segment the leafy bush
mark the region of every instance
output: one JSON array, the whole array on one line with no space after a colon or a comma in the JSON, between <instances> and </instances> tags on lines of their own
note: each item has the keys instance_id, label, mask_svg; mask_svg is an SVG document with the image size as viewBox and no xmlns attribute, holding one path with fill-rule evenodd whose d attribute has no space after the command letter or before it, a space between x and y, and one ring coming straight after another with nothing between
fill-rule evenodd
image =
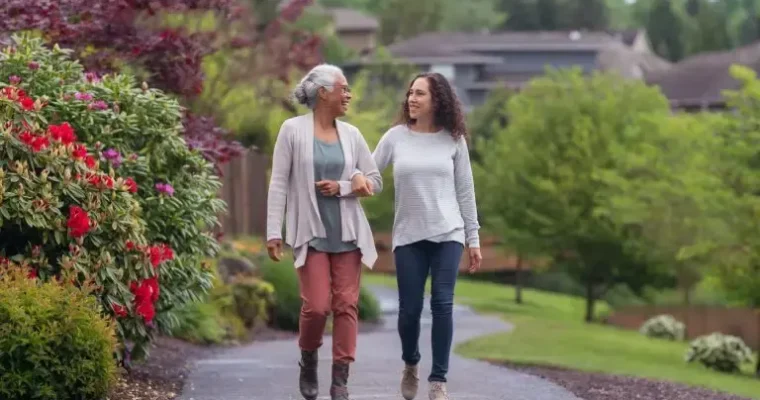
<instances>
[{"instance_id":1,"label":"leafy bush","mask_svg":"<svg viewBox=\"0 0 760 400\"><path fill-rule=\"evenodd\" d=\"M711 334L699 337L692 341L685 357L687 362L699 362L705 366L712 369L723 372L738 372L743 364L752 361L752 351L741 339L735 336L718 333Z\"/></svg>"},{"instance_id":2,"label":"leafy bush","mask_svg":"<svg viewBox=\"0 0 760 400\"><path fill-rule=\"evenodd\" d=\"M292 331L298 331L301 303L299 287L299 282L296 271L292 266L285 263L277 263L267 260L262 262L260 266L261 278L271 284L274 288L274 304L272 309L271 324L277 328Z\"/></svg>"},{"instance_id":3,"label":"leafy bush","mask_svg":"<svg viewBox=\"0 0 760 400\"><path fill-rule=\"evenodd\" d=\"M0 83L0 153L4 155L0 167L0 225L0 263L22 269L43 280L55 279L80 285L86 282L94 283L94 292L107 312L119 318L118 332L120 339L142 344L150 340L147 328L152 324L160 291L159 286L167 277L162 267L160 279L158 268L173 258L173 250L156 234L148 237L142 207L135 195L145 176L122 171L106 170L89 147L80 142L80 131L67 121L62 114L51 112L53 101L45 97L36 98L20 86L26 79L12 74L8 84ZM7 51L0 55L0 70L6 69L17 52ZM33 79L28 78L26 87L40 89ZM34 69L42 76L49 70Z\"/></svg>"},{"instance_id":4,"label":"leafy bush","mask_svg":"<svg viewBox=\"0 0 760 400\"><path fill-rule=\"evenodd\" d=\"M234 298L237 315L240 317L247 328L253 328L257 322L261 321L268 322L269 318L269 311L274 301L274 288L272 284L255 277L239 277L232 282L232 293Z\"/></svg>"},{"instance_id":5,"label":"leafy bush","mask_svg":"<svg viewBox=\"0 0 760 400\"><path fill-rule=\"evenodd\" d=\"M363 321L376 322L380 320L381 311L379 302L375 296L363 286L360 291L359 301L358 303L359 319Z\"/></svg>"},{"instance_id":6,"label":"leafy bush","mask_svg":"<svg viewBox=\"0 0 760 400\"><path fill-rule=\"evenodd\" d=\"M5 267L0 281L0 399L83 399L103 399L114 382L116 371L113 356L117 343L114 327L110 320L101 316L101 308L94 297L72 285L50 282L39 285L36 278L29 279L24 271L13 267Z\"/></svg>"},{"instance_id":7,"label":"leafy bush","mask_svg":"<svg viewBox=\"0 0 760 400\"><path fill-rule=\"evenodd\" d=\"M261 278L271 284L274 289L274 303L272 309L271 323L277 328L297 332L301 305L298 275L291 264L277 263L266 260L261 263ZM360 290L359 305L359 320L371 322L379 320L380 308L378 301L370 291L363 286Z\"/></svg>"},{"instance_id":8,"label":"leafy bush","mask_svg":"<svg viewBox=\"0 0 760 400\"><path fill-rule=\"evenodd\" d=\"M655 338L671 340L683 340L685 333L685 325L677 320L672 315L658 315L660 316L653 317L646 321L639 329L640 333L652 338Z\"/></svg>"},{"instance_id":9,"label":"leafy bush","mask_svg":"<svg viewBox=\"0 0 760 400\"><path fill-rule=\"evenodd\" d=\"M159 282L151 282L155 306L155 324L133 324L119 331L139 332L137 340L130 356L139 358L145 354L145 345L156 329L169 333L180 322L174 311L186 304L200 301L211 286L211 273L201 265L203 260L216 254L219 246L210 230L218 221L218 215L225 210L225 203L216 197L221 184L213 171L213 165L197 150L191 150L182 137L182 110L175 100L145 85L138 88L130 75L112 75L100 77L84 71L79 63L69 58L69 51L45 48L40 40L26 36L14 37L15 43L0 54L0 77L9 77L29 95L44 97L36 114L53 124L68 122L79 138L98 153L93 163L107 169L110 175L129 176L129 181L115 181L115 187L128 189L137 198L145 224L145 240L132 240L135 246L130 249L145 251L154 267L161 263ZM103 276L114 278L136 273L119 259L114 263L122 268L103 268ZM126 252L126 240L110 241L100 240L97 247L104 253L118 249ZM98 222L119 234L126 229L122 224L136 224L130 219L116 219ZM134 212L123 211L114 205L111 212L123 217L134 216ZM76 172L87 173L79 163ZM156 243L157 247L145 248L146 243ZM110 260L104 260L101 265L111 265ZM126 286L114 290L126 291Z\"/></svg>"}]
</instances>

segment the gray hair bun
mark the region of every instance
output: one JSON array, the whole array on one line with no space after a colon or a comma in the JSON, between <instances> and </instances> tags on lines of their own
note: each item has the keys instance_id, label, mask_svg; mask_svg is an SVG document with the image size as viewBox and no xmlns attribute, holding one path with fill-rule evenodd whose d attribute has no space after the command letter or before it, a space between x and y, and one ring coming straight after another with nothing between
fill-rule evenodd
<instances>
[{"instance_id":1,"label":"gray hair bun","mask_svg":"<svg viewBox=\"0 0 760 400\"><path fill-rule=\"evenodd\" d=\"M292 96L298 104L306 105L308 108L313 110L316 104L319 87L325 87L331 92L332 88L328 86L334 85L338 78L343 76L343 72L339 67L328 64L320 64L307 73L293 90Z\"/></svg>"}]
</instances>

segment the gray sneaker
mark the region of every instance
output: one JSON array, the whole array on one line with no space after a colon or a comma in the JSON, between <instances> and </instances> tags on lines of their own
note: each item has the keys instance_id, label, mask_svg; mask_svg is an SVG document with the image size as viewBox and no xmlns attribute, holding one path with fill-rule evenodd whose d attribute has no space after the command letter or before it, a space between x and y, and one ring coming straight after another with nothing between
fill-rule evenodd
<instances>
[{"instance_id":1,"label":"gray sneaker","mask_svg":"<svg viewBox=\"0 0 760 400\"><path fill-rule=\"evenodd\" d=\"M403 372L401 383L401 391L402 395L405 400L411 400L415 398L418 390L418 384L419 380L418 375L418 370L417 366L406 365Z\"/></svg>"},{"instance_id":2,"label":"gray sneaker","mask_svg":"<svg viewBox=\"0 0 760 400\"><path fill-rule=\"evenodd\" d=\"M429 400L449 400L447 392L446 385L444 382L429 382Z\"/></svg>"}]
</instances>

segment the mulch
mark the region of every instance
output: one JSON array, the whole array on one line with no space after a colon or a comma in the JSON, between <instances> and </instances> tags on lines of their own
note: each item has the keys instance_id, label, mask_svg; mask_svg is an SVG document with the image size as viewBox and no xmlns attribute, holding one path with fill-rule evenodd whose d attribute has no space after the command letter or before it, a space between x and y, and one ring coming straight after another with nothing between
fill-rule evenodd
<instances>
[{"instance_id":1,"label":"mulch","mask_svg":"<svg viewBox=\"0 0 760 400\"><path fill-rule=\"evenodd\" d=\"M149 356L144 362L135 364L129 373L123 372L117 383L111 391L106 400L170 400L177 399L181 395L184 382L192 367L192 361L209 356L218 351L232 347L223 345L207 346L195 344L169 337L157 337L154 343ZM261 342L277 340L295 340L298 334L291 332L278 330L263 326L253 329L251 337L256 341ZM368 332L379 328L378 324L360 323L360 332Z\"/></svg>"},{"instance_id":2,"label":"mulch","mask_svg":"<svg viewBox=\"0 0 760 400\"><path fill-rule=\"evenodd\" d=\"M490 361L491 363L543 378L561 386L584 400L752 400L744 397L718 392L703 388L693 387L671 382L624 376L577 371L558 367L517 364L503 361Z\"/></svg>"}]
</instances>

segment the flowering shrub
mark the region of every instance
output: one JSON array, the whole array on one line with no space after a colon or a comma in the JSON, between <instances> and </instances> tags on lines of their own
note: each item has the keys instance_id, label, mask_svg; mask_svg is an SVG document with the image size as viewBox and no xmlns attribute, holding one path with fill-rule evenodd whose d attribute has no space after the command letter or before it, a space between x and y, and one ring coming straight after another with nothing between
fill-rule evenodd
<instances>
[{"instance_id":1,"label":"flowering shrub","mask_svg":"<svg viewBox=\"0 0 760 400\"><path fill-rule=\"evenodd\" d=\"M723 372L736 372L740 370L742 364L747 363L752 361L752 351L741 339L735 336L718 333L711 334L699 337L691 342L685 358L687 362L699 362L705 366L712 369Z\"/></svg>"},{"instance_id":2,"label":"flowering shrub","mask_svg":"<svg viewBox=\"0 0 760 400\"><path fill-rule=\"evenodd\" d=\"M0 278L0 388L0 399L44 399L48 400L89 399L102 399L107 395L109 387L115 382L116 366L113 361L113 354L118 344L116 338L114 326L107 317L102 316L96 298L84 291L67 284L63 285L50 282L40 285L28 278L18 269L10 269L6 266Z\"/></svg>"},{"instance_id":3,"label":"flowering shrub","mask_svg":"<svg viewBox=\"0 0 760 400\"><path fill-rule=\"evenodd\" d=\"M639 332L649 337L678 341L683 340L685 333L685 325L677 320L672 315L659 315L648 320L640 327Z\"/></svg>"},{"instance_id":4,"label":"flowering shrub","mask_svg":"<svg viewBox=\"0 0 760 400\"><path fill-rule=\"evenodd\" d=\"M189 302L197 301L210 288L211 274L202 265L203 260L216 254L218 245L209 228L218 223L217 215L225 210L225 203L216 197L221 184L213 172L213 165L197 150L190 149L182 137L182 111L176 101L145 85L139 86L127 75L99 76L84 71L78 63L69 58L69 52L56 47L47 50L38 39L23 36L14 38L16 43L0 54L0 79L12 81L29 96L43 99L33 104L34 114L56 126L66 123L67 127L54 135L68 135L69 128L92 152L89 163L107 173L89 177L84 170L80 175L94 187L106 189L112 185L138 202L145 225L144 238L124 239L102 249L123 253L124 258L144 254L148 263L146 271L160 266L158 277L147 274L134 284L124 285L123 289L133 292L137 311L145 315L147 324L133 326L149 339L156 328L168 333L178 322L173 310ZM131 356L142 357L145 348L138 341ZM127 274L131 269L117 261L120 274ZM33 107L22 99L14 102L19 108ZM31 147L45 145L31 138ZM109 229L119 229L119 221L112 225L109 220ZM70 152L81 151L76 146Z\"/></svg>"},{"instance_id":5,"label":"flowering shrub","mask_svg":"<svg viewBox=\"0 0 760 400\"><path fill-rule=\"evenodd\" d=\"M119 338L143 345L150 339L143 326L152 323L158 298L159 264L173 257L172 250L162 243L150 243L146 237L145 223L141 216L141 207L134 195L137 184L135 178L104 171L100 160L79 139L78 132L67 122L48 123L45 113L51 101L43 97L37 98L17 86L0 83L0 153L4 156L0 170L0 263L3 267L25 270L31 279L54 280L79 286L89 282L95 286L94 292L106 312L119 318ZM12 82L21 83L20 79L14 78Z\"/></svg>"}]
</instances>

